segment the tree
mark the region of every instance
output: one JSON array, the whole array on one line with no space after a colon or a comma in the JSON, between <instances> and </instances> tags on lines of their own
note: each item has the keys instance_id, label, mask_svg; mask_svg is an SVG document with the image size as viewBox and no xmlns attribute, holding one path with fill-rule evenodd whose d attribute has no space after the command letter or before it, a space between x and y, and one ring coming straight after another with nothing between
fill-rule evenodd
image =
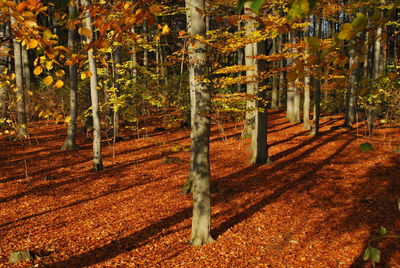
<instances>
[{"instance_id":1,"label":"tree","mask_svg":"<svg viewBox=\"0 0 400 268\"><path fill-rule=\"evenodd\" d=\"M192 245L199 246L214 241L210 235L211 217L211 202L210 179L209 147L210 129L211 97L209 89L204 80L207 69L206 45L198 40L194 40L194 45L190 48L191 59L189 63L189 67L192 71L194 75L189 83L193 84L195 100L191 100L195 113L191 127L192 147L192 174L193 186L192 190L193 196L193 208L192 229L190 242ZM189 0L190 8L186 11L190 13L187 17L190 22L191 34L205 38L206 28L205 15L205 5L204 0Z\"/></svg>"},{"instance_id":2,"label":"tree","mask_svg":"<svg viewBox=\"0 0 400 268\"><path fill-rule=\"evenodd\" d=\"M80 148L76 144L76 132L77 110L77 101L78 79L78 75L76 62L69 65L70 87L70 112L66 139L61 149L64 150L76 150ZM74 51L75 43L75 27L72 23L68 26L68 47L70 50L72 55ZM69 23L76 19L77 11L76 4L74 0L70 0L68 8L69 10Z\"/></svg>"},{"instance_id":3,"label":"tree","mask_svg":"<svg viewBox=\"0 0 400 268\"><path fill-rule=\"evenodd\" d=\"M93 170L98 171L103 169L102 159L101 152L101 128L99 110L99 101L97 89L97 73L96 62L94 56L94 47L91 43L94 39L94 31L93 29L91 15L88 8L89 4L89 0L82 0L82 7L87 10L84 13L84 26L88 29L90 34L86 36L88 45L87 52L89 65L90 77L90 92L92 108L93 126Z\"/></svg>"},{"instance_id":4,"label":"tree","mask_svg":"<svg viewBox=\"0 0 400 268\"><path fill-rule=\"evenodd\" d=\"M25 104L25 95L23 71L23 62L22 47L20 42L18 42L15 33L19 24L13 16L11 18L11 22L14 32L13 42L14 56L14 62L16 81L16 91L17 101L18 123L18 136L26 136L28 135L26 115Z\"/></svg>"}]
</instances>

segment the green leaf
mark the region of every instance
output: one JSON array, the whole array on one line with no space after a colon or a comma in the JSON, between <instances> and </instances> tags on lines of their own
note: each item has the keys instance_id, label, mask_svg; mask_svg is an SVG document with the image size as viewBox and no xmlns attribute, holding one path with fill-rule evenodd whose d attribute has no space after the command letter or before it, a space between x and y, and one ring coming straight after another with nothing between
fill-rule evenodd
<instances>
[{"instance_id":1,"label":"green leaf","mask_svg":"<svg viewBox=\"0 0 400 268\"><path fill-rule=\"evenodd\" d=\"M385 227L381 226L380 227L377 231L380 235L385 236L387 233L387 229Z\"/></svg>"},{"instance_id":2,"label":"green leaf","mask_svg":"<svg viewBox=\"0 0 400 268\"><path fill-rule=\"evenodd\" d=\"M238 11L240 12L243 8L246 2L252 2L250 7L254 12L258 13L262 5L265 1L266 0L239 0L238 3Z\"/></svg>"},{"instance_id":3,"label":"green leaf","mask_svg":"<svg viewBox=\"0 0 400 268\"><path fill-rule=\"evenodd\" d=\"M307 15L309 15L314 8L318 1L319 0L290 0L289 3L289 7L288 18L289 20L293 20L297 18L302 18Z\"/></svg>"},{"instance_id":4,"label":"green leaf","mask_svg":"<svg viewBox=\"0 0 400 268\"><path fill-rule=\"evenodd\" d=\"M357 32L360 31L366 27L368 23L368 18L362 13L357 13L356 18L355 17L351 24L353 27Z\"/></svg>"},{"instance_id":5,"label":"green leaf","mask_svg":"<svg viewBox=\"0 0 400 268\"><path fill-rule=\"evenodd\" d=\"M365 251L363 256L363 260L365 261L369 260L371 256L370 247L368 247Z\"/></svg>"},{"instance_id":6,"label":"green leaf","mask_svg":"<svg viewBox=\"0 0 400 268\"><path fill-rule=\"evenodd\" d=\"M363 143L359 146L361 152L365 152L373 150L373 145L371 143L367 142Z\"/></svg>"}]
</instances>

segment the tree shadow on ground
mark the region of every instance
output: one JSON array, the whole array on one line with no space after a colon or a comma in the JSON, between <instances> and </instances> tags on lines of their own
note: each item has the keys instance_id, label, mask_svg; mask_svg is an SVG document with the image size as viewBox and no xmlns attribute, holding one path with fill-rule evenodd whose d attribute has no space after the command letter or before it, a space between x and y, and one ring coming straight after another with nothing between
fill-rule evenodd
<instances>
[{"instance_id":1,"label":"tree shadow on ground","mask_svg":"<svg viewBox=\"0 0 400 268\"><path fill-rule=\"evenodd\" d=\"M340 227L344 230L349 224L358 225L363 224L367 225L370 233L369 237L366 239L364 247L359 256L356 257L350 267L355 268L365 267L367 264L363 257L366 248L370 245L381 250L381 260L377 267L388 268L393 267L392 258L397 252L397 258L400 251L400 238L385 238L380 236L377 231L382 226L389 230L388 235L400 235L400 227L399 223L400 213L398 206L398 201L400 197L400 180L398 176L400 164L400 156L393 155L390 160L390 164L387 166L376 165L368 170L367 175L368 180L366 183L377 186L373 187L366 185L360 185L357 191L361 197L368 201L361 204L353 210ZM396 265L400 265L400 259L398 259Z\"/></svg>"},{"instance_id":2,"label":"tree shadow on ground","mask_svg":"<svg viewBox=\"0 0 400 268\"><path fill-rule=\"evenodd\" d=\"M191 216L192 208L190 207L181 210L173 215L163 218L157 222L150 225L132 234L120 239L114 240L109 244L69 258L66 260L47 265L48 268L59 267L86 267L115 257L121 254L126 253L143 245L151 239L156 239L166 235L167 234L161 234L162 229L167 229L183 221Z\"/></svg>"},{"instance_id":3,"label":"tree shadow on ground","mask_svg":"<svg viewBox=\"0 0 400 268\"><path fill-rule=\"evenodd\" d=\"M338 150L328 157L317 163L316 163L312 169L304 174L299 178L293 181L287 183L283 183L282 186L277 189L273 190L273 193L265 196L252 204L246 209L232 216L222 224L212 230L213 235L217 237L236 225L250 217L267 205L275 201L287 191L295 190L301 192L303 188L311 187L319 178L318 176L314 176L322 167L327 165L341 153L347 146L353 142L355 138L351 138L346 141ZM296 162L304 158L319 148L343 135L345 133L338 133L310 148L298 155L280 162L274 164L269 168L264 171L258 172L251 174L251 178L247 178L247 180L253 180L253 182L249 182L250 187L246 188L246 185L241 184L241 190L236 192L237 194L256 189L269 189L277 182L269 179L266 181L265 176L271 177L277 171L288 165L296 166ZM230 182L231 185L236 183L231 181L237 178L243 178L248 171L254 170L254 167L248 167L247 169L220 179L218 181L219 186ZM310 144L316 140L313 136L312 138L304 142L306 144ZM297 149L303 147L302 145L294 147ZM289 149L292 154L295 150L293 149ZM288 177L291 172L288 171ZM280 180L280 178L276 178L275 180ZM293 171L297 169L295 167Z\"/></svg>"}]
</instances>

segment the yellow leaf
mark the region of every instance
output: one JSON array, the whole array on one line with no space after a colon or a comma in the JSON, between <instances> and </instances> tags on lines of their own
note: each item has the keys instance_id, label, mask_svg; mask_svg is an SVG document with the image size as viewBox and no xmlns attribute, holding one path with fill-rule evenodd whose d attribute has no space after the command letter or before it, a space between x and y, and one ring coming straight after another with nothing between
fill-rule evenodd
<instances>
[{"instance_id":1,"label":"yellow leaf","mask_svg":"<svg viewBox=\"0 0 400 268\"><path fill-rule=\"evenodd\" d=\"M53 80L52 76L47 76L43 81L43 82L46 86L50 86L52 84Z\"/></svg>"},{"instance_id":2,"label":"yellow leaf","mask_svg":"<svg viewBox=\"0 0 400 268\"><path fill-rule=\"evenodd\" d=\"M33 70L34 75L38 75L42 73L43 69L43 67L41 66L37 66L34 70L34 72Z\"/></svg>"},{"instance_id":3,"label":"yellow leaf","mask_svg":"<svg viewBox=\"0 0 400 268\"><path fill-rule=\"evenodd\" d=\"M61 80L57 80L55 84L54 83L54 87L59 88L60 88L64 86L64 82Z\"/></svg>"},{"instance_id":4,"label":"yellow leaf","mask_svg":"<svg viewBox=\"0 0 400 268\"><path fill-rule=\"evenodd\" d=\"M34 39L30 39L32 40L27 41L27 45L28 49L33 49L37 47L39 43L38 40Z\"/></svg>"},{"instance_id":5,"label":"yellow leaf","mask_svg":"<svg viewBox=\"0 0 400 268\"><path fill-rule=\"evenodd\" d=\"M89 71L84 71L86 72L82 72L81 75L81 79L83 80L87 78L87 77L91 77L92 75L93 74Z\"/></svg>"},{"instance_id":6,"label":"yellow leaf","mask_svg":"<svg viewBox=\"0 0 400 268\"><path fill-rule=\"evenodd\" d=\"M58 70L56 73L57 76L60 77L64 76L65 74L64 70Z\"/></svg>"},{"instance_id":7,"label":"yellow leaf","mask_svg":"<svg viewBox=\"0 0 400 268\"><path fill-rule=\"evenodd\" d=\"M53 62L51 61L47 61L45 65L47 70L51 70L53 67Z\"/></svg>"},{"instance_id":8,"label":"yellow leaf","mask_svg":"<svg viewBox=\"0 0 400 268\"><path fill-rule=\"evenodd\" d=\"M166 26L163 26L161 34L162 33L164 35L168 35L170 31L170 27L169 29L168 25L164 25Z\"/></svg>"},{"instance_id":9,"label":"yellow leaf","mask_svg":"<svg viewBox=\"0 0 400 268\"><path fill-rule=\"evenodd\" d=\"M69 123L71 119L70 116L66 116L64 120L66 122L64 123Z\"/></svg>"}]
</instances>

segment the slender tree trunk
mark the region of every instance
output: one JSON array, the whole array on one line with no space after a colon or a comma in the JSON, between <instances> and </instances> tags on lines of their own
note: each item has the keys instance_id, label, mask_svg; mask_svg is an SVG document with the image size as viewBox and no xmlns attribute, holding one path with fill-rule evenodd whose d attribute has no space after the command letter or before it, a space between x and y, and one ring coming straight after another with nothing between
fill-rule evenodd
<instances>
[{"instance_id":1,"label":"slender tree trunk","mask_svg":"<svg viewBox=\"0 0 400 268\"><path fill-rule=\"evenodd\" d=\"M279 77L276 75L274 75L272 79L272 86L271 105L271 109L278 109L279 88ZM272 40L273 44L272 52L274 53L278 53L277 45L277 41L278 40L274 39ZM277 67L277 65L275 62L272 66Z\"/></svg>"},{"instance_id":2,"label":"slender tree trunk","mask_svg":"<svg viewBox=\"0 0 400 268\"><path fill-rule=\"evenodd\" d=\"M321 75L323 72L323 70L319 69L316 70L316 74L314 77L314 99L313 124L310 133L310 135L319 135L320 121L320 102L321 80ZM322 27L322 22L320 18L319 17L316 21L316 36L321 39ZM316 65L319 66L320 62L320 52L318 52Z\"/></svg>"},{"instance_id":3,"label":"slender tree trunk","mask_svg":"<svg viewBox=\"0 0 400 268\"><path fill-rule=\"evenodd\" d=\"M310 135L319 135L320 115L320 97L321 83L321 79L319 76L314 78L314 108L313 125L311 130Z\"/></svg>"},{"instance_id":4,"label":"slender tree trunk","mask_svg":"<svg viewBox=\"0 0 400 268\"><path fill-rule=\"evenodd\" d=\"M24 88L23 69L23 64L22 49L21 44L13 37L14 56L14 60L16 80L16 87L17 87L16 91L17 101L18 123L18 136L26 136L28 135L26 115L25 104L25 92ZM16 23L15 19L11 16L11 22L13 25Z\"/></svg>"},{"instance_id":5,"label":"slender tree trunk","mask_svg":"<svg viewBox=\"0 0 400 268\"><path fill-rule=\"evenodd\" d=\"M279 74L279 82L278 101L278 107L282 107L282 95L285 91L285 87L287 91L287 86L285 86L285 71L281 70ZM280 34L278 40L278 53L282 53L283 47L284 38L282 34ZM279 66L282 70L285 66L286 68L286 58L285 60L284 58L279 61Z\"/></svg>"},{"instance_id":6,"label":"slender tree trunk","mask_svg":"<svg viewBox=\"0 0 400 268\"><path fill-rule=\"evenodd\" d=\"M144 40L147 44L148 40L148 31L147 22L143 22L142 26L142 30L144 38ZM144 49L143 54L143 67L147 68L148 66L148 50L146 49Z\"/></svg>"},{"instance_id":7,"label":"slender tree trunk","mask_svg":"<svg viewBox=\"0 0 400 268\"><path fill-rule=\"evenodd\" d=\"M288 82L287 99L287 112L286 116L290 121L291 122L300 122L300 95L297 85L298 79L296 79L296 80L292 82ZM288 34L290 35L289 39L292 45L296 44L296 42L295 37L293 31ZM287 62L288 66L293 64L293 57L289 58L288 58ZM292 48L290 53L295 54L296 53L296 49Z\"/></svg>"},{"instance_id":8,"label":"slender tree trunk","mask_svg":"<svg viewBox=\"0 0 400 268\"><path fill-rule=\"evenodd\" d=\"M0 83L0 118L4 120L7 116L6 109L7 109L6 102L6 97L7 87L4 83ZM8 61L7 56L0 55L0 73L3 73L4 71L8 66ZM1 25L0 26L0 38L2 39L6 36L7 24L5 23ZM5 51L7 50L9 46L8 42L1 42L0 45L0 51Z\"/></svg>"},{"instance_id":9,"label":"slender tree trunk","mask_svg":"<svg viewBox=\"0 0 400 268\"><path fill-rule=\"evenodd\" d=\"M311 129L310 120L310 84L311 80L309 72L310 71L308 67L305 68L304 87L304 94L303 113L303 128L307 130ZM306 49L305 53L306 55L306 59L309 55L309 51L310 50Z\"/></svg>"},{"instance_id":10,"label":"slender tree trunk","mask_svg":"<svg viewBox=\"0 0 400 268\"><path fill-rule=\"evenodd\" d=\"M380 71L381 49L381 44L382 28L383 27L379 26L376 31L376 34L374 44L373 65L373 73L372 77L375 82L379 77L380 75ZM369 133L371 133L373 130L375 122L376 110L375 103L370 103L370 107L368 111L368 116L367 120Z\"/></svg>"},{"instance_id":11,"label":"slender tree trunk","mask_svg":"<svg viewBox=\"0 0 400 268\"><path fill-rule=\"evenodd\" d=\"M196 78L193 82L196 96L195 107L196 112L192 126L192 147L194 155L193 162L193 208L192 229L190 242L192 245L199 246L214 241L210 235L211 217L211 203L210 180L209 148L210 128L211 97L210 92L206 85L201 78L206 74L207 67L206 60L206 45L196 41L196 45L195 49L191 49L192 58L193 60L190 64L189 68L194 69L194 77ZM189 8L191 23L191 34L201 36L205 38L206 26L204 15L205 13L205 5L204 0L190 0L190 10Z\"/></svg>"},{"instance_id":12,"label":"slender tree trunk","mask_svg":"<svg viewBox=\"0 0 400 268\"><path fill-rule=\"evenodd\" d=\"M21 45L22 51L23 74L24 82L24 88L25 92L30 92L31 88L31 79L29 61L29 56L27 48ZM30 113L30 96L29 94L25 94L25 109L27 121L27 123L29 123Z\"/></svg>"},{"instance_id":13,"label":"slender tree trunk","mask_svg":"<svg viewBox=\"0 0 400 268\"><path fill-rule=\"evenodd\" d=\"M93 123L93 170L98 171L103 169L102 159L101 152L101 127L99 109L99 101L97 89L97 75L96 62L94 56L94 49L88 49L88 55L89 69L92 75L90 77L90 91L92 107ZM90 38L87 38L87 43L93 42L94 34L91 16L89 11L87 8L89 4L89 0L82 0L82 7L86 8L85 17L85 27L89 29L90 33L91 33Z\"/></svg>"},{"instance_id":14,"label":"slender tree trunk","mask_svg":"<svg viewBox=\"0 0 400 268\"><path fill-rule=\"evenodd\" d=\"M119 81L118 81L120 77L119 75L119 71L121 62L121 46L117 46L113 52L113 67L114 85L116 92L114 93L118 96L120 88ZM119 107L117 106L118 107L113 107L113 137L114 143L118 138L119 140L119 118L120 120L119 113Z\"/></svg>"},{"instance_id":15,"label":"slender tree trunk","mask_svg":"<svg viewBox=\"0 0 400 268\"><path fill-rule=\"evenodd\" d=\"M346 93L346 108L345 121L344 126L347 128L351 128L353 123L355 122L355 112L356 98L357 82L356 84L357 78L356 79L357 71L357 63L356 46L355 48L356 43L354 41L349 44L349 67L350 71L349 80L349 88Z\"/></svg>"},{"instance_id":16,"label":"slender tree trunk","mask_svg":"<svg viewBox=\"0 0 400 268\"><path fill-rule=\"evenodd\" d=\"M135 45L133 45L131 51L132 55L131 53L132 67L132 79L134 84L138 83L137 82L137 56L136 49ZM131 28L132 33L135 33L135 29L133 25Z\"/></svg>"},{"instance_id":17,"label":"slender tree trunk","mask_svg":"<svg viewBox=\"0 0 400 268\"><path fill-rule=\"evenodd\" d=\"M77 110L77 101L78 79L78 75L77 68L76 64L74 64L69 66L70 86L70 119L68 123L67 136L65 141L61 149L62 150L76 150L80 148L76 143L76 132ZM75 43L75 27L72 29L68 27L68 47L71 51L71 55L74 51ZM75 19L77 14L77 10L73 0L70 0L69 5L69 22Z\"/></svg>"}]
</instances>

